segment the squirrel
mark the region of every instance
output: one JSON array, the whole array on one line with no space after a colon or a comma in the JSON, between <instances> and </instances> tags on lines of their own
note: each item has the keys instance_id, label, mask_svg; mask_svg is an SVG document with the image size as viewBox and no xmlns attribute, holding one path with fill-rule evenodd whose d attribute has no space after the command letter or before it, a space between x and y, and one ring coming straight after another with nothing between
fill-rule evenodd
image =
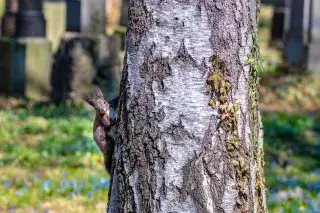
<instances>
[{"instance_id":1,"label":"squirrel","mask_svg":"<svg viewBox=\"0 0 320 213\"><path fill-rule=\"evenodd\" d=\"M103 94L98 86L93 86L93 95L92 97L85 93L82 95L82 99L95 108L96 113L93 125L93 136L94 140L103 154L104 158L104 162L106 170L111 174L112 162L114 150L115 142L112 136L112 128L116 123L117 119L110 116L110 106L114 111L117 107L117 103L119 98L117 97L109 102L105 101Z\"/></svg>"}]
</instances>

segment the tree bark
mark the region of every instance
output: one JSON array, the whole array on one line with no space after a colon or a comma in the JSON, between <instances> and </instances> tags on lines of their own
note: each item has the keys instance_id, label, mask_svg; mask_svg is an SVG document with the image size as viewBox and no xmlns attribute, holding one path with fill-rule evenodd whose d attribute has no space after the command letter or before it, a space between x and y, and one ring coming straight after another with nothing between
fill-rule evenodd
<instances>
[{"instance_id":1,"label":"tree bark","mask_svg":"<svg viewBox=\"0 0 320 213\"><path fill-rule=\"evenodd\" d=\"M114 167L108 211L110 213L143 213L158 212L195 213L267 212L265 200L262 129L258 108L259 66L259 50L257 46L257 14L260 4L255 0L193 0L131 0L129 7L130 22L127 37L127 49L120 93L119 122L117 126L116 143L114 158Z\"/></svg>"}]
</instances>

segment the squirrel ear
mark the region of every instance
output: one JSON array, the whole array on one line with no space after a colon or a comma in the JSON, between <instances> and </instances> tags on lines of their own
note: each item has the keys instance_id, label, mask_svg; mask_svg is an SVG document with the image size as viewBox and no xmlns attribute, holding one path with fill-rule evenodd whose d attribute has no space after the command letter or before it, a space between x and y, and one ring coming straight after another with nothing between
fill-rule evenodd
<instances>
[{"instance_id":1,"label":"squirrel ear","mask_svg":"<svg viewBox=\"0 0 320 213\"><path fill-rule=\"evenodd\" d=\"M82 95L82 99L88 103L89 104L93 106L94 105L93 100L87 93L83 93Z\"/></svg>"},{"instance_id":2,"label":"squirrel ear","mask_svg":"<svg viewBox=\"0 0 320 213\"><path fill-rule=\"evenodd\" d=\"M101 90L98 86L94 85L93 87L93 91L97 98L104 98L103 94Z\"/></svg>"}]
</instances>

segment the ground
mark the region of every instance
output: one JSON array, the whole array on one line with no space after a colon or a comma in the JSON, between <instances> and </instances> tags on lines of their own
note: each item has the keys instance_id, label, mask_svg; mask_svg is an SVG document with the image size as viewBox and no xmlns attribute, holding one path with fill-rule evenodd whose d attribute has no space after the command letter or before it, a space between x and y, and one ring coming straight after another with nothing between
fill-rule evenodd
<instances>
[{"instance_id":1,"label":"ground","mask_svg":"<svg viewBox=\"0 0 320 213\"><path fill-rule=\"evenodd\" d=\"M0 212L37 212L104 212L108 195L109 177L104 169L101 155L92 138L92 121L94 114L80 106L59 107L21 102L21 106L17 100L6 101L2 100L0 114L0 174L2 174L0 178L1 185L0 190Z\"/></svg>"},{"instance_id":2,"label":"ground","mask_svg":"<svg viewBox=\"0 0 320 213\"><path fill-rule=\"evenodd\" d=\"M92 123L94 112L80 104L69 104L65 106L56 106L10 99L0 99L0 212L65 212L69 213L104 212L108 195L109 177L103 168L102 156L92 138ZM260 107L262 114L265 136L265 164L268 205L270 213L284 212L289 213L301 212L314 213L319 212L320 206L320 95L320 82L318 77L305 74L292 74L284 69L279 49L269 46L269 33L271 8L263 6L261 16L260 45L265 67L261 81Z\"/></svg>"}]
</instances>

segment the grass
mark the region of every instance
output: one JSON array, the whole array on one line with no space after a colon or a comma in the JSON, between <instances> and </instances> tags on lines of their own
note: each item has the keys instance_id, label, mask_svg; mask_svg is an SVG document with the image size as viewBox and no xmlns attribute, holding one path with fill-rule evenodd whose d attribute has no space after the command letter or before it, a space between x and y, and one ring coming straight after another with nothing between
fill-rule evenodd
<instances>
[{"instance_id":1,"label":"grass","mask_svg":"<svg viewBox=\"0 0 320 213\"><path fill-rule=\"evenodd\" d=\"M42 212L46 211L63 212L104 212L108 195L109 177L103 168L102 157L92 138L92 120L94 113L81 106L76 105L64 107L58 107L51 105L22 103L20 107L0 110L0 175L0 212ZM274 112L264 112L263 119L265 137L267 193L269 212L317 212L320 208L320 144L320 114L313 114Z\"/></svg>"},{"instance_id":2,"label":"grass","mask_svg":"<svg viewBox=\"0 0 320 213\"><path fill-rule=\"evenodd\" d=\"M96 145L92 139L92 126L93 112L80 107L58 107L39 104L41 105L27 105L22 108L14 109L0 109L0 174L2 174L0 178L0 212L8 212L14 209L18 212L31 212L36 210L40 212L51 210L57 212L104 212L105 204L108 196L109 178L103 167L102 157Z\"/></svg>"},{"instance_id":3,"label":"grass","mask_svg":"<svg viewBox=\"0 0 320 213\"><path fill-rule=\"evenodd\" d=\"M287 113L279 112L277 113L269 113L263 114L263 120L265 136L266 168L266 178L269 189L267 196L269 212L308 212L313 213L319 212L320 206L320 118L320 114L312 114L308 115L301 113Z\"/></svg>"}]
</instances>

